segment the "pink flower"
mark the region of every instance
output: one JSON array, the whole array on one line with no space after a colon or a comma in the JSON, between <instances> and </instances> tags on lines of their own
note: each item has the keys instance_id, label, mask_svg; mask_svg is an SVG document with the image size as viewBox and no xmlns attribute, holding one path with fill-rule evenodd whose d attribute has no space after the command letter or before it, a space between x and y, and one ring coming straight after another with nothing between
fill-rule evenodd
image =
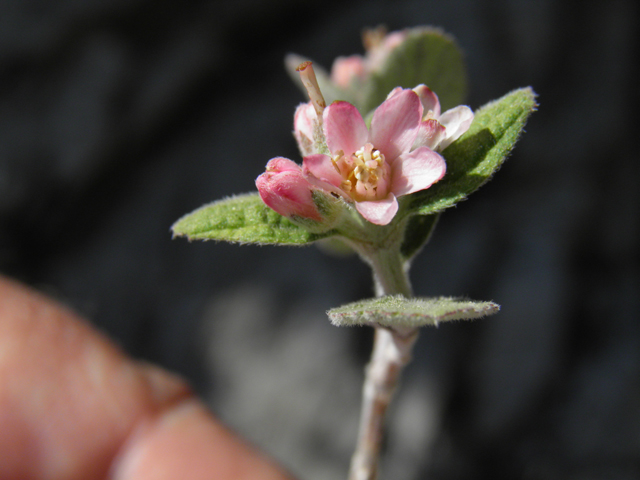
<instances>
[{"instance_id":1,"label":"pink flower","mask_svg":"<svg viewBox=\"0 0 640 480\"><path fill-rule=\"evenodd\" d=\"M431 89L424 85L419 85L413 89L418 95L423 107L424 116L422 120L418 134L412 148L417 148L420 146L426 146L437 151L442 151L467 131L473 121L474 115L473 111L467 106L461 105L451 109L441 114L441 109L438 97ZM403 90L397 87L390 93L390 97Z\"/></svg>"},{"instance_id":2,"label":"pink flower","mask_svg":"<svg viewBox=\"0 0 640 480\"><path fill-rule=\"evenodd\" d=\"M265 203L279 213L323 220L314 202L314 192L325 192L355 205L355 209L368 221L377 225L387 225L392 221L399 209L398 197L426 189L442 178L446 171L446 164L442 156L434 151L444 149L467 130L473 119L473 112L466 106L456 107L441 115L439 100L435 94L423 84L412 90L398 87L391 92L385 101L374 111L369 128L355 106L345 101L336 101L327 108L310 62L302 62L297 69L311 101L297 107L294 119L294 134L303 157L303 169L292 161L280 157L271 160L267 166L267 172L257 179L256 184ZM388 37L388 48L393 48L393 44L402 41L402 35Z\"/></svg>"},{"instance_id":3,"label":"pink flower","mask_svg":"<svg viewBox=\"0 0 640 480\"><path fill-rule=\"evenodd\" d=\"M302 173L301 167L291 160L281 157L275 157L268 162L265 173L261 174L256 180L256 185L261 198L266 205L278 213L287 217L296 216L321 221L322 219L312 197L312 192L315 188Z\"/></svg>"},{"instance_id":4,"label":"pink flower","mask_svg":"<svg viewBox=\"0 0 640 480\"><path fill-rule=\"evenodd\" d=\"M395 91L374 112L369 130L357 108L348 102L336 101L323 111L323 129L330 155L316 153L306 156L303 161L303 173L320 188L328 189L355 204L357 211L370 222L379 225L385 225L391 222L399 208L397 197L426 189L443 177L446 170L445 161L440 155L426 146L412 148L421 127L423 107L417 93L409 89Z\"/></svg>"},{"instance_id":5,"label":"pink flower","mask_svg":"<svg viewBox=\"0 0 640 480\"><path fill-rule=\"evenodd\" d=\"M391 52L404 41L407 35L407 31L402 31L392 32L388 34L384 28L378 27L378 28L365 30L363 34L363 42L366 52L365 56L358 55L354 55L347 57L338 57L334 62L331 69L331 79L335 84L344 89L349 88L354 79L363 80L370 74L379 70L382 66Z\"/></svg>"}]
</instances>

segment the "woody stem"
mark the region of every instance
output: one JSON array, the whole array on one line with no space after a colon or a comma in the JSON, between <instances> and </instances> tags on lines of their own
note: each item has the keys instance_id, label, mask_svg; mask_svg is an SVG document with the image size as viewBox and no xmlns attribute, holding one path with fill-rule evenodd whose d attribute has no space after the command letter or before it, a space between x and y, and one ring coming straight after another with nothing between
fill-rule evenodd
<instances>
[{"instance_id":1,"label":"woody stem","mask_svg":"<svg viewBox=\"0 0 640 480\"><path fill-rule=\"evenodd\" d=\"M366 369L360 423L356 448L351 461L349 480L375 480L377 476L385 416L403 368L410 361L412 348L418 336L418 330L413 328L393 329L375 327L374 345L371 359ZM365 251L367 249L359 249L361 256L372 266L377 296L400 294L410 298L412 291L404 263L398 248Z\"/></svg>"}]
</instances>

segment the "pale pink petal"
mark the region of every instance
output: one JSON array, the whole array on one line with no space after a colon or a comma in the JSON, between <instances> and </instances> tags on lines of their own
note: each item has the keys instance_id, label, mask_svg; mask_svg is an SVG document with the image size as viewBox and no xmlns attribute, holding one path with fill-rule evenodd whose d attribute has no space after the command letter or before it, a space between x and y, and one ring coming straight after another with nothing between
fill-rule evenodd
<instances>
[{"instance_id":1,"label":"pale pink petal","mask_svg":"<svg viewBox=\"0 0 640 480\"><path fill-rule=\"evenodd\" d=\"M294 135L301 153L303 157L314 153L314 126L318 118L314 107L311 102L300 104L297 108L294 117Z\"/></svg>"},{"instance_id":2,"label":"pale pink petal","mask_svg":"<svg viewBox=\"0 0 640 480\"><path fill-rule=\"evenodd\" d=\"M425 85L421 84L413 89L418 95L422 104L424 109L423 114L426 115L429 111L433 111L433 115L436 119L440 115L441 111L439 100L436 94L429 88Z\"/></svg>"},{"instance_id":3,"label":"pale pink petal","mask_svg":"<svg viewBox=\"0 0 640 480\"><path fill-rule=\"evenodd\" d=\"M331 70L331 80L341 88L348 88L354 78L364 77L365 73L364 58L359 55L353 55L348 57L337 57L334 61Z\"/></svg>"},{"instance_id":4,"label":"pale pink petal","mask_svg":"<svg viewBox=\"0 0 640 480\"><path fill-rule=\"evenodd\" d=\"M437 119L429 119L425 121L422 121L417 135L412 147L414 149L425 146L433 150L435 150L440 143L446 136L446 129Z\"/></svg>"},{"instance_id":5,"label":"pale pink petal","mask_svg":"<svg viewBox=\"0 0 640 480\"><path fill-rule=\"evenodd\" d=\"M328 148L333 155L342 150L347 157L348 157L363 146L367 141L368 137L368 131L365 123L360 113L354 105L344 101L335 101L324 110L324 130Z\"/></svg>"},{"instance_id":6,"label":"pale pink petal","mask_svg":"<svg viewBox=\"0 0 640 480\"><path fill-rule=\"evenodd\" d=\"M438 149L441 151L451 144L467 131L473 121L474 115L473 111L467 106L461 105L445 112L440 116L439 120L446 128L446 138L440 142Z\"/></svg>"},{"instance_id":7,"label":"pale pink petal","mask_svg":"<svg viewBox=\"0 0 640 480\"><path fill-rule=\"evenodd\" d=\"M396 197L391 192L385 199L373 201L356 202L356 209L365 219L372 223L379 225L385 225L389 224L396 214L399 207Z\"/></svg>"},{"instance_id":8,"label":"pale pink petal","mask_svg":"<svg viewBox=\"0 0 640 480\"><path fill-rule=\"evenodd\" d=\"M392 96L386 100L375 110L371 123L370 142L385 155L387 161L393 163L394 159L411 148L417 134L422 115L422 106L416 93L409 89L407 89Z\"/></svg>"},{"instance_id":9,"label":"pale pink petal","mask_svg":"<svg viewBox=\"0 0 640 480\"><path fill-rule=\"evenodd\" d=\"M329 156L322 154L309 155L303 159L303 172L306 176L310 174L321 181L326 182L338 188L341 186L343 179L334 166Z\"/></svg>"},{"instance_id":10,"label":"pale pink petal","mask_svg":"<svg viewBox=\"0 0 640 480\"><path fill-rule=\"evenodd\" d=\"M411 152L403 155L396 160L392 167L392 181L391 190L396 196L400 196L426 189L443 177L446 171L446 164L444 158L439 154L426 147L421 147Z\"/></svg>"}]
</instances>

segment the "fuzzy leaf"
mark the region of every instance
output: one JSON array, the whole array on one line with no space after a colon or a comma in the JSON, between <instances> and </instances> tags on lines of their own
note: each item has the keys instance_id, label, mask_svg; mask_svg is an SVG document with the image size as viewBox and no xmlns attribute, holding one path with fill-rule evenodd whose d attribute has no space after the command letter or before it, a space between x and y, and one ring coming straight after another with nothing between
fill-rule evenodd
<instances>
[{"instance_id":1,"label":"fuzzy leaf","mask_svg":"<svg viewBox=\"0 0 640 480\"><path fill-rule=\"evenodd\" d=\"M392 89L398 86L405 88L413 88L420 84L425 84L438 95L443 111L462 103L466 95L467 87L466 71L462 54L452 37L435 28L416 28L410 31L405 41L390 53L380 71L373 74L365 86L365 93L362 105L356 105L364 112L369 112L382 103Z\"/></svg>"},{"instance_id":2,"label":"fuzzy leaf","mask_svg":"<svg viewBox=\"0 0 640 480\"><path fill-rule=\"evenodd\" d=\"M304 245L334 235L335 231L330 231L320 234L314 234L288 220L265 205L257 193L251 193L232 197L206 205L183 217L172 226L173 236L184 236L191 240L214 240L250 244Z\"/></svg>"},{"instance_id":3,"label":"fuzzy leaf","mask_svg":"<svg viewBox=\"0 0 640 480\"><path fill-rule=\"evenodd\" d=\"M411 213L430 214L441 211L458 203L486 183L501 166L511 151L518 139L530 114L536 109L535 94L531 88L523 88L512 92L498 100L490 103L479 109L469 130L458 140L451 145L442 153L447 163L447 171L443 179L428 189L403 197L403 204Z\"/></svg>"},{"instance_id":4,"label":"fuzzy leaf","mask_svg":"<svg viewBox=\"0 0 640 480\"><path fill-rule=\"evenodd\" d=\"M449 297L427 298L412 298L408 299L400 295L394 295L360 301L329 310L327 314L332 323L336 326L347 326L364 325L390 327L404 327L415 328L430 325L436 326L441 322L457 320L469 320L483 317L499 312L500 306L492 302L481 302Z\"/></svg>"}]
</instances>

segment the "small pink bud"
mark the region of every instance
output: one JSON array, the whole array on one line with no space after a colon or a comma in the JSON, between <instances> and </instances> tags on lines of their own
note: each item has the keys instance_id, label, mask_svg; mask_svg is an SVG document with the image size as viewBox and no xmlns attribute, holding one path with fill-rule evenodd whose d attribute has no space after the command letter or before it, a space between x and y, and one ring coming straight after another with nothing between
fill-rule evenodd
<instances>
[{"instance_id":1,"label":"small pink bud","mask_svg":"<svg viewBox=\"0 0 640 480\"><path fill-rule=\"evenodd\" d=\"M388 33L384 27L377 27L377 28L365 30L362 37L364 47L366 51L365 62L367 71L371 73L378 71L382 67L392 51L404 42L407 37L407 31L399 31Z\"/></svg>"},{"instance_id":2,"label":"small pink bud","mask_svg":"<svg viewBox=\"0 0 640 480\"><path fill-rule=\"evenodd\" d=\"M294 215L319 221L323 221L312 198L312 189L314 188L304 176L299 165L288 159L281 157L275 157L268 162L265 172L256 179L256 185L261 198L266 205L283 216L290 217Z\"/></svg>"},{"instance_id":3,"label":"small pink bud","mask_svg":"<svg viewBox=\"0 0 640 480\"><path fill-rule=\"evenodd\" d=\"M354 79L363 79L366 74L365 66L362 55L353 55L348 57L339 57L335 59L331 69L331 78L334 83L340 87L346 89L350 87L351 83Z\"/></svg>"}]
</instances>

